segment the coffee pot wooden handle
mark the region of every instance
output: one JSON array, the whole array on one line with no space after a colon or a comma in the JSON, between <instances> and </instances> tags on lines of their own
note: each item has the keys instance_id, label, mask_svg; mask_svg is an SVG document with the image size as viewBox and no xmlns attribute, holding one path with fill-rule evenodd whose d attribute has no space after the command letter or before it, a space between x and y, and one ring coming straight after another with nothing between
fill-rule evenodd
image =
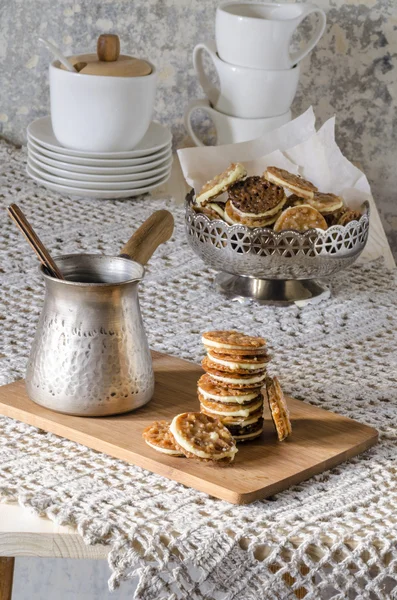
<instances>
[{"instance_id":1,"label":"coffee pot wooden handle","mask_svg":"<svg viewBox=\"0 0 397 600\"><path fill-rule=\"evenodd\" d=\"M98 37L97 46L97 53L99 61L108 62L114 62L118 60L120 53L120 42L119 37L115 34L103 34Z\"/></svg>"},{"instance_id":2,"label":"coffee pot wooden handle","mask_svg":"<svg viewBox=\"0 0 397 600\"><path fill-rule=\"evenodd\" d=\"M131 259L143 265L147 264L153 254L159 245L167 241L171 238L174 228L174 219L171 213L166 210L158 210L151 215L136 231L121 250L120 255Z\"/></svg>"}]
</instances>

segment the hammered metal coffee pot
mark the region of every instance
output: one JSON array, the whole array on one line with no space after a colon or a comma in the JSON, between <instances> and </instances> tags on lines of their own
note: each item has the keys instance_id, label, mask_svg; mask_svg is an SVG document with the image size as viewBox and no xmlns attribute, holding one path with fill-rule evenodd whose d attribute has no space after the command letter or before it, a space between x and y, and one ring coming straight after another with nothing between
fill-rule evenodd
<instances>
[{"instance_id":1,"label":"hammered metal coffee pot","mask_svg":"<svg viewBox=\"0 0 397 600\"><path fill-rule=\"evenodd\" d=\"M142 321L138 297L138 286L144 275L144 266L158 246L171 237L174 224L172 215L168 211L160 210L155 212L134 234L116 257L91 254L76 254L57 257L56 261L65 279L61 280L46 274L45 267L40 267L46 286L44 304L28 362L26 381L28 395L34 402L54 411L81 416L102 416L128 412L145 404L151 399L154 389L154 377L150 352Z\"/></svg>"}]
</instances>

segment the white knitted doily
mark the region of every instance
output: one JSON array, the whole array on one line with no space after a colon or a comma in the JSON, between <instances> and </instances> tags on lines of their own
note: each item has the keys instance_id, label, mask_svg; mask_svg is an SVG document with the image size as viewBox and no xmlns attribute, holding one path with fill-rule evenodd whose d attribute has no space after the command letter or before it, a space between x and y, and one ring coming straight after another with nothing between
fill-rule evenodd
<instances>
[{"instance_id":1,"label":"white knitted doily","mask_svg":"<svg viewBox=\"0 0 397 600\"><path fill-rule=\"evenodd\" d=\"M117 201L67 199L37 186L24 175L25 151L1 144L2 178L1 203L4 207L12 201L19 203L54 255L86 250L116 254L133 231L155 208L169 207L177 218L174 238L159 249L151 261L140 294L145 325L152 348L194 361L201 359L200 331L210 328L235 328L266 336L275 356L270 369L279 375L286 393L376 427L380 433L380 444L359 457L266 500L239 508L89 449L7 418L0 417L0 495L3 501L15 501L61 524L74 524L87 543L110 544L111 588L126 578L139 577L136 598L143 600L201 599L254 600L301 598L316 600L321 598L388 600L397 593L397 480L396 390L397 376L397 283L395 273L386 272L381 263L352 268L332 277L333 297L316 306L279 308L228 302L212 291L213 273L190 251L185 238L182 207L174 207L172 200L156 201L149 198ZM23 376L30 345L42 303L44 290L32 252L2 208L0 244L0 384L5 384Z\"/></svg>"}]
</instances>

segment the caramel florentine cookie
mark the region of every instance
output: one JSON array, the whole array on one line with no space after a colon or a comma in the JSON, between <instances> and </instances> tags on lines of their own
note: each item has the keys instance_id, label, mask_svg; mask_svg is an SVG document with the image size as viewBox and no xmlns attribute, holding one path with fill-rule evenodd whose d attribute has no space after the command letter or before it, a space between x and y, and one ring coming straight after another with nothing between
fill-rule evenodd
<instances>
[{"instance_id":1,"label":"caramel florentine cookie","mask_svg":"<svg viewBox=\"0 0 397 600\"><path fill-rule=\"evenodd\" d=\"M310 205L324 215L340 210L343 206L343 199L335 194L329 193L325 193L315 192L312 199L308 199L304 202Z\"/></svg>"},{"instance_id":2,"label":"caramel florentine cookie","mask_svg":"<svg viewBox=\"0 0 397 600\"><path fill-rule=\"evenodd\" d=\"M220 219L224 220L224 210L219 204L215 203L209 203L204 206L200 206L192 205L195 212L204 214L213 220Z\"/></svg>"},{"instance_id":3,"label":"caramel florentine cookie","mask_svg":"<svg viewBox=\"0 0 397 600\"><path fill-rule=\"evenodd\" d=\"M170 426L170 430L175 439L177 446L187 458L194 458L200 461L222 463L229 463L233 460L237 450L235 442L227 428L215 417L210 416L200 412L178 414L172 421Z\"/></svg>"},{"instance_id":4,"label":"caramel florentine cookie","mask_svg":"<svg viewBox=\"0 0 397 600\"><path fill-rule=\"evenodd\" d=\"M278 213L284 205L286 201L286 197L283 188L274 185L262 177L258 176L251 176L239 182L231 187L228 192L228 199L233 209L233 214L236 214L242 218L263 219L268 218Z\"/></svg>"},{"instance_id":5,"label":"caramel florentine cookie","mask_svg":"<svg viewBox=\"0 0 397 600\"><path fill-rule=\"evenodd\" d=\"M308 204L304 204L295 207L291 207L282 212L282 213L274 225L274 231L277 232L288 230L294 230L300 232L304 232L309 230L318 228L324 230L328 227L327 223L322 215L314 208Z\"/></svg>"},{"instance_id":6,"label":"caramel florentine cookie","mask_svg":"<svg viewBox=\"0 0 397 600\"><path fill-rule=\"evenodd\" d=\"M266 381L266 390L269 407L279 441L283 441L285 439L291 434L292 430L291 424L289 416L289 412L286 401L278 380L277 377L272 378L268 377Z\"/></svg>"},{"instance_id":7,"label":"caramel florentine cookie","mask_svg":"<svg viewBox=\"0 0 397 600\"><path fill-rule=\"evenodd\" d=\"M256 432L263 430L263 418L260 418L254 423L247 425L225 425L229 430L235 439L237 439L237 436L247 436Z\"/></svg>"},{"instance_id":8,"label":"caramel florentine cookie","mask_svg":"<svg viewBox=\"0 0 397 600\"><path fill-rule=\"evenodd\" d=\"M266 341L263 337L257 336L250 336L234 330L215 330L202 333L202 342L206 348L211 348L227 350L255 350L266 347Z\"/></svg>"},{"instance_id":9,"label":"caramel florentine cookie","mask_svg":"<svg viewBox=\"0 0 397 600\"><path fill-rule=\"evenodd\" d=\"M206 398L199 393L198 396L200 402L200 406L208 413L219 418L226 416L249 418L254 413L263 408L263 396L259 395L252 401L246 404L228 403L217 402Z\"/></svg>"},{"instance_id":10,"label":"caramel florentine cookie","mask_svg":"<svg viewBox=\"0 0 397 600\"><path fill-rule=\"evenodd\" d=\"M163 420L154 422L143 430L142 436L145 442L156 451L166 454L178 456L183 456L183 453L177 449L174 438L170 431L170 422Z\"/></svg>"},{"instance_id":11,"label":"caramel florentine cookie","mask_svg":"<svg viewBox=\"0 0 397 600\"><path fill-rule=\"evenodd\" d=\"M235 416L229 414L227 415L220 415L219 418L223 424L229 428L230 425L237 426L247 426L251 424L257 423L257 421L263 418L263 403L259 408L259 409L249 414L249 416ZM206 412L205 408L201 403L200 408L201 412L208 414L211 414Z\"/></svg>"},{"instance_id":12,"label":"caramel florentine cookie","mask_svg":"<svg viewBox=\"0 0 397 600\"><path fill-rule=\"evenodd\" d=\"M250 389L232 388L231 386L225 387L214 381L208 374L203 374L198 381L198 392L205 398L212 401L216 401L224 403L235 403L242 404L249 403L255 399L260 394L261 388L261 383L258 383L255 388Z\"/></svg>"},{"instance_id":13,"label":"caramel florentine cookie","mask_svg":"<svg viewBox=\"0 0 397 600\"><path fill-rule=\"evenodd\" d=\"M261 372L265 369L267 364L270 360L270 355L237 355L226 353L215 352L214 350L207 350L207 356L211 364L209 364L210 368L215 368L221 371L228 372L234 372L243 374L256 373Z\"/></svg>"},{"instance_id":14,"label":"caramel florentine cookie","mask_svg":"<svg viewBox=\"0 0 397 600\"><path fill-rule=\"evenodd\" d=\"M328 227L339 224L338 223L338 221L343 214L348 210L347 207L344 206L337 210L331 213L324 214L324 217L327 223Z\"/></svg>"},{"instance_id":15,"label":"caramel florentine cookie","mask_svg":"<svg viewBox=\"0 0 397 600\"><path fill-rule=\"evenodd\" d=\"M266 169L263 175L269 181L278 186L285 187L298 196L304 198L313 198L314 193L318 191L317 187L312 184L312 183L297 175L292 174L283 169L271 166Z\"/></svg>"},{"instance_id":16,"label":"caramel florentine cookie","mask_svg":"<svg viewBox=\"0 0 397 600\"><path fill-rule=\"evenodd\" d=\"M243 215L242 213L233 207L231 200L228 200L226 203L224 213L224 220L231 225L238 224L244 225L251 228L262 227L267 227L273 224L281 213L280 211L273 215L269 217L255 217Z\"/></svg>"},{"instance_id":17,"label":"caramel florentine cookie","mask_svg":"<svg viewBox=\"0 0 397 600\"><path fill-rule=\"evenodd\" d=\"M351 209L347 209L339 218L337 222L338 225L340 225L344 226L348 223L354 220L358 221L361 217L362 216L360 212L356 210Z\"/></svg>"},{"instance_id":18,"label":"caramel florentine cookie","mask_svg":"<svg viewBox=\"0 0 397 600\"><path fill-rule=\"evenodd\" d=\"M266 377L266 369L263 369L261 372L252 374L239 374L235 372L226 373L216 368L213 368L213 365L206 356L202 361L203 368L215 383L223 387L241 388L242 387L246 389L255 388L262 384Z\"/></svg>"},{"instance_id":19,"label":"caramel florentine cookie","mask_svg":"<svg viewBox=\"0 0 397 600\"><path fill-rule=\"evenodd\" d=\"M198 206L204 206L223 193L228 190L230 186L231 186L245 177L247 173L245 167L240 163L231 163L227 170L216 176L205 184L197 195L195 201Z\"/></svg>"}]
</instances>

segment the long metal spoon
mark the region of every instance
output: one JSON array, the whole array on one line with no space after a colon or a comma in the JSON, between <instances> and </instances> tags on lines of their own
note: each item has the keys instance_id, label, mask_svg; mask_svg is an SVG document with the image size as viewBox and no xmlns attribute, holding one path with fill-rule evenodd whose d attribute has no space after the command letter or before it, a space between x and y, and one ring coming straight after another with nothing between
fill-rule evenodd
<instances>
[{"instance_id":1,"label":"long metal spoon","mask_svg":"<svg viewBox=\"0 0 397 600\"><path fill-rule=\"evenodd\" d=\"M61 272L48 251L38 236L20 208L15 204L11 204L7 209L9 215L25 236L27 240L51 276L63 280L64 278Z\"/></svg>"},{"instance_id":2,"label":"long metal spoon","mask_svg":"<svg viewBox=\"0 0 397 600\"><path fill-rule=\"evenodd\" d=\"M63 65L66 69L74 73L78 72L73 65L61 52L57 46L47 40L40 37L38 39L39 43L52 53Z\"/></svg>"}]
</instances>

